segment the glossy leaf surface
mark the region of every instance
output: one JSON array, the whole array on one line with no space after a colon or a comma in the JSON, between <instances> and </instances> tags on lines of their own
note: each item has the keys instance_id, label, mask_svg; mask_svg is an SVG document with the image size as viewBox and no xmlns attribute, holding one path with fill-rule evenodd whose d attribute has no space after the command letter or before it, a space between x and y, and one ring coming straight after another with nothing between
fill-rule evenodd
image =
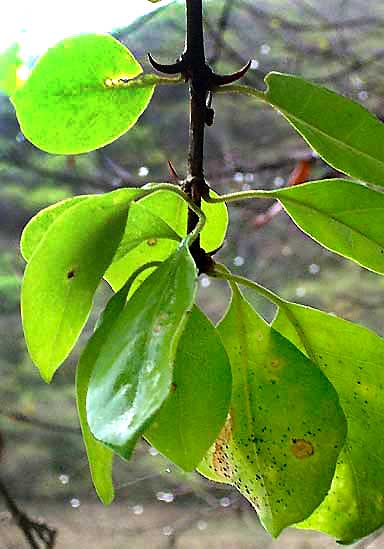
<instances>
[{"instance_id":1,"label":"glossy leaf surface","mask_svg":"<svg viewBox=\"0 0 384 549\"><path fill-rule=\"evenodd\" d=\"M110 333L119 315L123 309L126 302L128 289L124 287L121 291L116 294L111 298L99 320L98 325L83 351L77 366L76 375L76 392L78 413L84 442L86 449L93 482L97 493L103 503L107 504L111 503L114 497L114 490L112 478L113 451L94 438L88 426L86 411L86 397L90 378L98 356L103 345Z\"/></svg>"},{"instance_id":2,"label":"glossy leaf surface","mask_svg":"<svg viewBox=\"0 0 384 549\"><path fill-rule=\"evenodd\" d=\"M90 312L94 293L121 240L125 228L129 203L139 191L126 189L103 195L89 198L66 210L49 228L26 268L22 289L22 314L24 331L29 353L46 381L50 380L57 367L63 362L73 347Z\"/></svg>"},{"instance_id":3,"label":"glossy leaf surface","mask_svg":"<svg viewBox=\"0 0 384 549\"><path fill-rule=\"evenodd\" d=\"M194 300L196 288L196 267L185 243L146 280L128 302L101 350L91 377L87 398L87 409L88 423L94 436L107 444L123 457L128 459L137 440L161 406L171 390L173 366L177 345Z\"/></svg>"},{"instance_id":4,"label":"glossy leaf surface","mask_svg":"<svg viewBox=\"0 0 384 549\"><path fill-rule=\"evenodd\" d=\"M329 494L309 519L302 523L301 527L319 530L335 537L345 543L350 543L367 535L382 525L384 520L384 472L383 468L384 442L382 435L382 404L384 392L384 371L383 367L384 347L384 340L368 329L317 310L294 304L287 304L287 313L281 309L272 326L301 349L312 355L312 359L330 380L338 393L348 424L348 434L343 451L339 458L333 483Z\"/></svg>"},{"instance_id":5,"label":"glossy leaf surface","mask_svg":"<svg viewBox=\"0 0 384 549\"><path fill-rule=\"evenodd\" d=\"M211 450L208 459L208 464L215 474L237 487L256 509L264 526L273 536L277 536L283 528L309 516L325 497L331 484L337 459L344 442L346 431L346 422L338 400L337 394L325 375L287 340L274 330L259 316L235 287L229 310L218 328L231 362L233 381L233 387L230 418Z\"/></svg>"},{"instance_id":6,"label":"glossy leaf surface","mask_svg":"<svg viewBox=\"0 0 384 549\"><path fill-rule=\"evenodd\" d=\"M144 85L140 87L129 86L129 80L139 75L143 70L126 47L111 36L99 34L84 34L74 37L65 39L48 50L39 60L25 84L16 91L12 97L23 134L36 146L50 153L75 154L86 152L103 146L115 140L133 126L148 104L154 91L154 85Z\"/></svg>"},{"instance_id":7,"label":"glossy leaf surface","mask_svg":"<svg viewBox=\"0 0 384 549\"><path fill-rule=\"evenodd\" d=\"M331 250L351 259L368 268L384 275L384 194L370 189L363 185L349 181L338 179L332 179L313 182L279 190L273 193L282 203L287 212L299 227L317 241Z\"/></svg>"},{"instance_id":8,"label":"glossy leaf surface","mask_svg":"<svg viewBox=\"0 0 384 549\"><path fill-rule=\"evenodd\" d=\"M216 329L209 320L198 308L194 307L188 318L187 324L178 344L175 360L172 391L145 434L150 443L169 459L186 471L192 471L200 462L220 431L226 419L231 398L231 369L227 354Z\"/></svg>"},{"instance_id":9,"label":"glossy leaf surface","mask_svg":"<svg viewBox=\"0 0 384 549\"><path fill-rule=\"evenodd\" d=\"M295 76L272 72L266 78L267 90L265 94L265 99L281 112L292 125L304 138L315 151L334 168L355 178L378 185L384 185L384 125L373 115L359 104L347 98Z\"/></svg>"}]
</instances>

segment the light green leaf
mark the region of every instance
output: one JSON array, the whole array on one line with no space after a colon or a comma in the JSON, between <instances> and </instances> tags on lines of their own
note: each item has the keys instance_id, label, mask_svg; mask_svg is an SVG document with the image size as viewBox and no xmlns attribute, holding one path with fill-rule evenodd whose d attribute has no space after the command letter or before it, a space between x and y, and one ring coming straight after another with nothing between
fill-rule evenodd
<instances>
[{"instance_id":1,"label":"light green leaf","mask_svg":"<svg viewBox=\"0 0 384 549\"><path fill-rule=\"evenodd\" d=\"M348 424L348 434L344 448L339 458L334 479L328 496L310 518L299 526L319 530L337 538L344 543L351 543L371 533L384 523L384 440L382 434L384 375L383 361L384 353L384 339L367 329L323 312L287 302L286 311L280 310L272 326L305 352L312 354L312 359L331 382L338 393Z\"/></svg>"},{"instance_id":2,"label":"light green leaf","mask_svg":"<svg viewBox=\"0 0 384 549\"><path fill-rule=\"evenodd\" d=\"M49 228L35 252L25 271L21 295L23 325L27 346L32 359L38 367L42 376L46 381L50 381L55 371L68 355L77 340L91 309L94 293L120 242L125 228L129 203L139 192L135 189L123 189L109 194L91 197L66 210Z\"/></svg>"},{"instance_id":3,"label":"light green leaf","mask_svg":"<svg viewBox=\"0 0 384 549\"><path fill-rule=\"evenodd\" d=\"M0 54L0 92L11 96L16 90L19 83L19 79L17 75L17 71L22 64L20 57L20 46L16 42Z\"/></svg>"},{"instance_id":4,"label":"light green leaf","mask_svg":"<svg viewBox=\"0 0 384 549\"><path fill-rule=\"evenodd\" d=\"M346 433L346 423L336 392L324 374L288 341L269 326L254 310L235 286L229 310L218 328L231 362L233 385L230 417L208 456L208 464L215 473L231 484L235 485L256 509L264 526L273 536L277 536L283 528L309 516L325 497L332 481L337 458L343 445Z\"/></svg>"},{"instance_id":5,"label":"light green leaf","mask_svg":"<svg viewBox=\"0 0 384 549\"><path fill-rule=\"evenodd\" d=\"M313 182L275 191L272 194L281 201L287 212L299 227L321 244L333 251L351 259L368 268L384 275L384 194L368 188L358 183L339 179L333 179Z\"/></svg>"},{"instance_id":6,"label":"light green leaf","mask_svg":"<svg viewBox=\"0 0 384 549\"><path fill-rule=\"evenodd\" d=\"M83 351L77 366L76 375L76 387L77 405L79 418L93 482L97 493L102 502L107 505L111 503L114 497L114 490L112 478L113 452L107 447L95 439L90 430L87 422L86 409L86 397L90 378L96 361L102 347L125 305L129 288L124 287L110 299L104 311L99 320L98 325Z\"/></svg>"},{"instance_id":7,"label":"light green leaf","mask_svg":"<svg viewBox=\"0 0 384 549\"><path fill-rule=\"evenodd\" d=\"M172 257L162 264L141 286L128 302L101 350L91 377L87 397L87 415L90 428L95 437L105 443L125 459L129 458L137 440L161 406L171 390L174 360L178 343L187 319L187 313L191 308L195 297L197 276L194 262L184 242Z\"/></svg>"},{"instance_id":8,"label":"light green leaf","mask_svg":"<svg viewBox=\"0 0 384 549\"><path fill-rule=\"evenodd\" d=\"M227 417L231 396L231 369L227 355L216 329L202 312L195 306L189 317L184 331L179 342L176 355L173 378L173 389L162 407L155 417L145 436L153 446L168 458L186 471L192 471L200 462L220 431Z\"/></svg>"},{"instance_id":9,"label":"light green leaf","mask_svg":"<svg viewBox=\"0 0 384 549\"><path fill-rule=\"evenodd\" d=\"M113 262L105 275L106 279L115 291L122 287L127 279L138 267L150 261L162 261L169 257L177 247L177 243L170 236L166 238L166 231L161 231L158 238L153 236L147 239L121 259ZM187 204L181 197L174 193L167 191L160 191L140 200L140 207L144 207L154 215L160 218L178 235L182 237L187 234ZM208 252L220 247L224 240L228 223L228 216L227 209L224 203L210 204L204 201L202 208L207 217L207 221L201 233L201 245ZM149 275L150 271L142 273L135 284L134 288ZM211 196L216 196L211 190Z\"/></svg>"},{"instance_id":10,"label":"light green leaf","mask_svg":"<svg viewBox=\"0 0 384 549\"><path fill-rule=\"evenodd\" d=\"M373 115L359 104L349 99L317 85L310 83L299 77L272 72L266 78L267 90L264 97L272 106L279 110L290 123L304 138L313 149L327 162L336 169L358 179L378 185L384 185L384 125Z\"/></svg>"},{"instance_id":11,"label":"light green leaf","mask_svg":"<svg viewBox=\"0 0 384 549\"><path fill-rule=\"evenodd\" d=\"M89 198L97 195L82 195L67 199L66 199L41 210L31 219L25 227L22 233L20 243L20 250L26 262L29 262L35 250L54 221L68 209Z\"/></svg>"},{"instance_id":12,"label":"light green leaf","mask_svg":"<svg viewBox=\"0 0 384 549\"><path fill-rule=\"evenodd\" d=\"M125 46L109 35L95 34L84 34L74 37L65 39L48 50L39 60L25 84L16 91L12 97L23 134L36 146L50 153L67 154L76 154L90 151L103 146L115 140L133 126L147 106L154 92L154 85L149 83L133 87L128 81L142 73L142 68Z\"/></svg>"}]
</instances>

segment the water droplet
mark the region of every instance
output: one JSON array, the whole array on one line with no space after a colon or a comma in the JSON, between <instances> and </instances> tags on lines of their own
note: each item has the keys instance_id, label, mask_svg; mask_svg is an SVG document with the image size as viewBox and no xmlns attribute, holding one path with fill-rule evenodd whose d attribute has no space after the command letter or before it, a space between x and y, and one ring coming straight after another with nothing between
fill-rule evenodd
<instances>
[{"instance_id":1,"label":"water droplet","mask_svg":"<svg viewBox=\"0 0 384 549\"><path fill-rule=\"evenodd\" d=\"M290 246L288 245L283 246L283 247L281 252L283 256L287 257L292 255L292 250Z\"/></svg>"},{"instance_id":2,"label":"water droplet","mask_svg":"<svg viewBox=\"0 0 384 549\"><path fill-rule=\"evenodd\" d=\"M319 273L320 271L320 266L317 264L313 263L309 265L308 270L310 274L315 275Z\"/></svg>"},{"instance_id":3,"label":"water droplet","mask_svg":"<svg viewBox=\"0 0 384 549\"><path fill-rule=\"evenodd\" d=\"M141 166L138 171L138 175L141 177L145 177L148 176L149 172L149 171L148 167L145 166Z\"/></svg>"},{"instance_id":4,"label":"water droplet","mask_svg":"<svg viewBox=\"0 0 384 549\"><path fill-rule=\"evenodd\" d=\"M141 515L143 513L144 509L144 507L142 505L138 504L139 505L134 505L132 508L133 514L137 515Z\"/></svg>"},{"instance_id":5,"label":"water droplet","mask_svg":"<svg viewBox=\"0 0 384 549\"><path fill-rule=\"evenodd\" d=\"M68 484L69 480L69 476L65 474L61 474L60 476L59 474L59 479L60 483L64 485Z\"/></svg>"},{"instance_id":6,"label":"water droplet","mask_svg":"<svg viewBox=\"0 0 384 549\"><path fill-rule=\"evenodd\" d=\"M70 504L72 508L79 508L81 503L80 504L80 500L77 498L73 498L70 500Z\"/></svg>"},{"instance_id":7,"label":"water droplet","mask_svg":"<svg viewBox=\"0 0 384 549\"><path fill-rule=\"evenodd\" d=\"M273 183L275 187L281 187L283 186L285 182L284 178L278 176L274 178Z\"/></svg>"},{"instance_id":8,"label":"water droplet","mask_svg":"<svg viewBox=\"0 0 384 549\"><path fill-rule=\"evenodd\" d=\"M236 266L243 266L245 262L245 261L244 257L240 256L236 256L233 261L233 264Z\"/></svg>"},{"instance_id":9,"label":"water droplet","mask_svg":"<svg viewBox=\"0 0 384 549\"><path fill-rule=\"evenodd\" d=\"M242 183L244 180L244 174L241 172L236 172L234 175L234 181L237 183Z\"/></svg>"},{"instance_id":10,"label":"water droplet","mask_svg":"<svg viewBox=\"0 0 384 549\"><path fill-rule=\"evenodd\" d=\"M271 49L271 47L267 44L262 44L260 47L260 53L263 55L268 55L270 53Z\"/></svg>"},{"instance_id":11,"label":"water droplet","mask_svg":"<svg viewBox=\"0 0 384 549\"><path fill-rule=\"evenodd\" d=\"M151 456L155 457L159 455L159 453L156 448L152 447L151 446L148 450L148 452Z\"/></svg>"},{"instance_id":12,"label":"water droplet","mask_svg":"<svg viewBox=\"0 0 384 549\"><path fill-rule=\"evenodd\" d=\"M162 532L164 536L171 536L174 532L174 528L170 526L165 526L162 528Z\"/></svg>"},{"instance_id":13,"label":"water droplet","mask_svg":"<svg viewBox=\"0 0 384 549\"><path fill-rule=\"evenodd\" d=\"M199 530L201 531L205 530L208 526L208 524L207 522L203 520L199 520L196 525Z\"/></svg>"},{"instance_id":14,"label":"water droplet","mask_svg":"<svg viewBox=\"0 0 384 549\"><path fill-rule=\"evenodd\" d=\"M306 289L302 287L297 287L295 291L295 293L297 297L301 297L305 296L306 292Z\"/></svg>"},{"instance_id":15,"label":"water droplet","mask_svg":"<svg viewBox=\"0 0 384 549\"><path fill-rule=\"evenodd\" d=\"M219 500L220 506L225 508L230 507L231 503L231 501L229 497L225 496Z\"/></svg>"},{"instance_id":16,"label":"water droplet","mask_svg":"<svg viewBox=\"0 0 384 549\"><path fill-rule=\"evenodd\" d=\"M205 276L202 276L200 280L200 283L201 287L206 288L210 286L211 285L211 281L210 281L209 277Z\"/></svg>"},{"instance_id":17,"label":"water droplet","mask_svg":"<svg viewBox=\"0 0 384 549\"><path fill-rule=\"evenodd\" d=\"M257 70L259 67L259 61L256 59L252 59L250 69L255 70Z\"/></svg>"},{"instance_id":18,"label":"water droplet","mask_svg":"<svg viewBox=\"0 0 384 549\"><path fill-rule=\"evenodd\" d=\"M171 503L174 501L175 497L173 493L169 492L160 491L156 493L156 497L158 501L162 501L167 503Z\"/></svg>"},{"instance_id":19,"label":"water droplet","mask_svg":"<svg viewBox=\"0 0 384 549\"><path fill-rule=\"evenodd\" d=\"M364 90L363 90L358 93L358 97L360 101L366 101L368 98L368 92Z\"/></svg>"}]
</instances>

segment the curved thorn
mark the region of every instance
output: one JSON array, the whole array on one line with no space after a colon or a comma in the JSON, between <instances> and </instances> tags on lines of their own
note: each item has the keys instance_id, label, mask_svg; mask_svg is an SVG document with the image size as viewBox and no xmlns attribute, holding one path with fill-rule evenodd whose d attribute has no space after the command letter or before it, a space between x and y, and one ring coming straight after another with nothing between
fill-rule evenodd
<instances>
[{"instance_id":1,"label":"curved thorn","mask_svg":"<svg viewBox=\"0 0 384 549\"><path fill-rule=\"evenodd\" d=\"M176 182L180 182L181 180L174 167L171 161L169 160L167 161L169 170L171 176Z\"/></svg>"},{"instance_id":2,"label":"curved thorn","mask_svg":"<svg viewBox=\"0 0 384 549\"><path fill-rule=\"evenodd\" d=\"M152 56L150 53L147 53L149 61L153 68L157 69L156 70L165 74L172 75L176 74L181 73L184 71L184 64L183 60L180 60L173 64L161 64L156 61Z\"/></svg>"},{"instance_id":3,"label":"curved thorn","mask_svg":"<svg viewBox=\"0 0 384 549\"><path fill-rule=\"evenodd\" d=\"M221 75L214 73L212 75L211 80L214 86L221 86L230 84L242 78L247 73L251 66L253 60L250 60L247 64L238 71L232 74L228 75Z\"/></svg>"}]
</instances>

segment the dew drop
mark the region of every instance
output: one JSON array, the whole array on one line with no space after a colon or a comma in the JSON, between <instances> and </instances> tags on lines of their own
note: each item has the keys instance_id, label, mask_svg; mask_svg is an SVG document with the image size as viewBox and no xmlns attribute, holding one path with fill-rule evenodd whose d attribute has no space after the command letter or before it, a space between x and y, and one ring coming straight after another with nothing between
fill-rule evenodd
<instances>
[{"instance_id":1,"label":"dew drop","mask_svg":"<svg viewBox=\"0 0 384 549\"><path fill-rule=\"evenodd\" d=\"M65 474L61 474L60 476L59 474L59 480L61 484L65 485L69 483L69 476Z\"/></svg>"},{"instance_id":2,"label":"dew drop","mask_svg":"<svg viewBox=\"0 0 384 549\"><path fill-rule=\"evenodd\" d=\"M220 497L219 503L221 507L226 508L231 506L231 501L229 497L225 496L221 498Z\"/></svg>"},{"instance_id":3,"label":"dew drop","mask_svg":"<svg viewBox=\"0 0 384 549\"><path fill-rule=\"evenodd\" d=\"M245 261L244 257L240 256L236 256L233 261L233 264L236 266L243 266L245 262Z\"/></svg>"},{"instance_id":4,"label":"dew drop","mask_svg":"<svg viewBox=\"0 0 384 549\"><path fill-rule=\"evenodd\" d=\"M162 532L164 536L171 536L174 532L174 528L170 526L165 526L162 528Z\"/></svg>"},{"instance_id":5,"label":"dew drop","mask_svg":"<svg viewBox=\"0 0 384 549\"><path fill-rule=\"evenodd\" d=\"M206 288L210 286L211 285L211 281L210 281L209 277L205 276L202 276L200 280L200 284L202 288Z\"/></svg>"},{"instance_id":6,"label":"dew drop","mask_svg":"<svg viewBox=\"0 0 384 549\"><path fill-rule=\"evenodd\" d=\"M77 498L72 498L70 501L70 503L71 507L75 509L75 508L79 508L81 503L80 504L80 500Z\"/></svg>"}]
</instances>

